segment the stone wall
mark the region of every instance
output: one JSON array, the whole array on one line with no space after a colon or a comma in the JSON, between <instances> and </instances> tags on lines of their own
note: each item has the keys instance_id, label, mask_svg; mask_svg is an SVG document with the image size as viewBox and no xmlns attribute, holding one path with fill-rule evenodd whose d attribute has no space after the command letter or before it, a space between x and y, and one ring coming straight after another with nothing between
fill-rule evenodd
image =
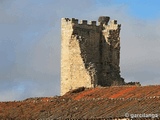
<instances>
[{"instance_id":1,"label":"stone wall","mask_svg":"<svg viewBox=\"0 0 160 120\"><path fill-rule=\"evenodd\" d=\"M119 65L120 61L120 29L121 25L119 23L118 25L116 20L111 20L109 24L107 23L102 25L102 39L101 37L102 43L102 47L101 45L102 51L102 57L101 61L102 67L102 74L101 76L102 80L100 84L100 85L104 86L119 85L123 84L124 82L124 81L120 76L120 69Z\"/></svg>"},{"instance_id":2,"label":"stone wall","mask_svg":"<svg viewBox=\"0 0 160 120\"><path fill-rule=\"evenodd\" d=\"M100 17L99 20L99 25L96 25L96 21L92 21L89 23L85 20L80 21L78 24L78 20L74 18L71 19L67 18L62 18L61 25L61 34L62 39L61 44L61 96L70 90L75 89L82 86L87 87L96 87L97 85L106 86L123 84L124 82L119 73L120 73L119 63L120 45L120 40L119 36L120 30L120 25L117 24L115 20L111 21L109 25L108 26L109 17Z\"/></svg>"}]
</instances>

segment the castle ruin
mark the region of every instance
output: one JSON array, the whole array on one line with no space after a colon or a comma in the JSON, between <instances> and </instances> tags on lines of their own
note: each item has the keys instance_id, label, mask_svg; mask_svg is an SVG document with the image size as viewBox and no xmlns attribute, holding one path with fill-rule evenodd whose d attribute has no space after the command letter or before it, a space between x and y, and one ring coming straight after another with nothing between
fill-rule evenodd
<instances>
[{"instance_id":1,"label":"castle ruin","mask_svg":"<svg viewBox=\"0 0 160 120\"><path fill-rule=\"evenodd\" d=\"M96 25L96 21L91 21L87 24L87 20L81 20L79 24L78 19L72 18L73 19L66 18L62 18L61 23L61 35L62 39L61 44L61 95L62 95L69 91L83 86L89 88L99 86L97 85L103 86L122 85L124 84L124 80L120 75L120 69L119 65L120 61L120 32L121 26L119 23L118 25L116 20L111 20L109 23L109 17L105 16L101 16L98 20L98 25Z\"/></svg>"}]
</instances>

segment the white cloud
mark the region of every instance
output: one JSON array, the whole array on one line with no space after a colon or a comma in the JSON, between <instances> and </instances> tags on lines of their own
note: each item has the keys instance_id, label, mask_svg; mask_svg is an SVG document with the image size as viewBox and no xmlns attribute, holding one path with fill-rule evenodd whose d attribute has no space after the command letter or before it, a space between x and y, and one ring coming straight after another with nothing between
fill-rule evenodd
<instances>
[{"instance_id":1,"label":"white cloud","mask_svg":"<svg viewBox=\"0 0 160 120\"><path fill-rule=\"evenodd\" d=\"M50 96L59 94L60 84L60 19L63 17L74 17L80 19L97 20L99 16L104 15L109 16L113 19L117 19L118 23L122 24L121 35L121 66L122 76L128 81L140 81L143 85L152 84L159 84L160 73L159 71L160 65L159 61L160 61L159 53L160 53L159 41L160 36L159 31L160 27L159 20L150 21L138 19L133 17L127 12L128 6L121 4L113 5L115 4L110 4L105 7L101 7L97 5L91 0L76 0L78 1L71 0L65 1L61 0L57 1L48 0L42 3L29 0L18 0L14 2L3 2L4 7L1 7L0 14L4 18L0 18L0 56L5 60L0 62L0 83L1 81L0 88L1 92L0 100L6 100L23 99L27 97L40 96ZM5 94L5 97L1 96Z\"/></svg>"},{"instance_id":2,"label":"white cloud","mask_svg":"<svg viewBox=\"0 0 160 120\"><path fill-rule=\"evenodd\" d=\"M4 60L0 62L0 80L1 84L0 85L1 94L6 96L0 96L0 100L14 100L23 99L27 97L42 96L48 96L59 95L60 91L60 21L61 17L67 16L69 17L74 16L78 13L89 10L88 4L92 2L88 1L88 2L81 0L77 1L69 0L64 5L64 1L59 0L55 1L50 0L42 2L37 2L30 0L18 0L10 2L3 2L0 13L1 16L0 21L0 41L1 45L0 50L0 55ZM74 5L77 3L77 6Z\"/></svg>"},{"instance_id":3,"label":"white cloud","mask_svg":"<svg viewBox=\"0 0 160 120\"><path fill-rule=\"evenodd\" d=\"M144 20L136 18L132 16L128 13L128 6L125 4L119 4L115 5L113 4L109 4L111 5L107 5L104 7L100 7L96 9L90 13L90 19L95 18L93 19L100 17L98 16L103 15L110 16L112 20L113 19L117 19L120 24L122 25L121 30L121 71L122 77L124 77L127 82L132 81L138 81L142 83L142 85L156 84L160 84L159 80L160 74L159 70L160 66L160 55L159 57L160 49L159 45L160 43L160 36L159 32L160 24L159 25L160 19L152 20Z\"/></svg>"}]
</instances>

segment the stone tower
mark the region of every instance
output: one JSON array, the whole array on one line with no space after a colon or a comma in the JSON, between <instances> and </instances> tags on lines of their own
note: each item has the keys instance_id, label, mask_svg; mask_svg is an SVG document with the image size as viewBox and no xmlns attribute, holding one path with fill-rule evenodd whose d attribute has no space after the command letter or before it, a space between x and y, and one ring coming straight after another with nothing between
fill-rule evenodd
<instances>
[{"instance_id":1,"label":"stone tower","mask_svg":"<svg viewBox=\"0 0 160 120\"><path fill-rule=\"evenodd\" d=\"M121 78L120 73L120 69L119 65L120 59L120 29L121 25L117 24L117 20L112 20L109 22L110 17L102 16L98 18L98 25L96 25L96 21L91 21L87 24L87 20L82 20L78 24L78 19L72 18L73 19L66 18L62 18L61 25L61 35L62 39L61 44L61 96L70 90L75 89L82 86L90 88L91 87L95 87L98 85L102 86L121 85L125 84L123 78Z\"/></svg>"}]
</instances>

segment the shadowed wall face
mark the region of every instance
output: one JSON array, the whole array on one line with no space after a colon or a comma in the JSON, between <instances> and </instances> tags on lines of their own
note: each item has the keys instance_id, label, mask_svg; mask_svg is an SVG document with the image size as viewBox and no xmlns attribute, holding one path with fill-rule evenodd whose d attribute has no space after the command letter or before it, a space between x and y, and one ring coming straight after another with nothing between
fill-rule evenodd
<instances>
[{"instance_id":1,"label":"shadowed wall face","mask_svg":"<svg viewBox=\"0 0 160 120\"><path fill-rule=\"evenodd\" d=\"M119 85L123 84L124 82L119 73L120 73L119 61L120 57L120 40L119 35L120 31L120 27L115 20L111 21L109 25L108 26L109 17L103 17L103 16L99 18L99 25L96 25L96 21L91 21L88 25L86 20L83 20L78 23L78 20L73 18L72 19L66 18L62 18L61 25L61 32L62 36L61 47L61 96L70 90L75 89L82 86L87 87L95 87L98 85L104 86Z\"/></svg>"},{"instance_id":2,"label":"shadowed wall face","mask_svg":"<svg viewBox=\"0 0 160 120\"><path fill-rule=\"evenodd\" d=\"M121 25L116 23L118 22L116 20L112 20L108 23L110 24L106 23L110 20L106 19L107 22L104 22L104 18L101 24L102 26L101 44L101 55L102 55L100 59L101 65L101 69L99 83L100 81L99 85L103 86L120 85L124 84L124 81L122 77L121 79L120 72L120 66L119 68L120 60L120 29Z\"/></svg>"}]
</instances>

